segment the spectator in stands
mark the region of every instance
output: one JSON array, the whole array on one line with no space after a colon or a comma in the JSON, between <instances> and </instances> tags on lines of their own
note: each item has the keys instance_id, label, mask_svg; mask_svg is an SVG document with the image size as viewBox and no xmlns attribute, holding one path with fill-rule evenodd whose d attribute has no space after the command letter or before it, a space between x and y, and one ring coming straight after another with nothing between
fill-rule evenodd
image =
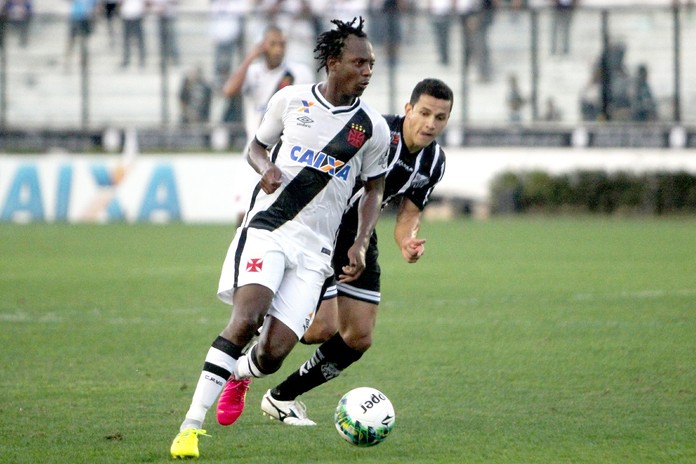
<instances>
[{"instance_id":1,"label":"spectator in stands","mask_svg":"<svg viewBox=\"0 0 696 464\"><path fill-rule=\"evenodd\" d=\"M482 82L489 82L492 78L492 70L488 35L494 19L495 10L499 0L453 0L454 6L454 12L459 18L464 33L463 54L464 63L468 66L472 64L473 60L477 59L479 79ZM437 40L444 40L445 36Z\"/></svg>"},{"instance_id":2,"label":"spectator in stands","mask_svg":"<svg viewBox=\"0 0 696 464\"><path fill-rule=\"evenodd\" d=\"M32 18L33 8L31 0L6 0L2 6L0 13L0 17L5 21L9 29L16 31L19 37L19 45L24 49L28 44L30 23Z\"/></svg>"},{"instance_id":3,"label":"spectator in stands","mask_svg":"<svg viewBox=\"0 0 696 464\"><path fill-rule=\"evenodd\" d=\"M122 68L128 67L130 63L130 53L131 43L134 39L138 44L139 61L140 67L143 68L146 64L146 51L143 27L143 21L146 11L146 0L119 0L119 9L123 24L123 51Z\"/></svg>"},{"instance_id":4,"label":"spectator in stands","mask_svg":"<svg viewBox=\"0 0 696 464\"><path fill-rule=\"evenodd\" d=\"M181 122L185 124L197 124L209 122L212 93L212 89L209 83L205 79L203 75L202 68L198 66L185 76L179 94L179 99L181 111Z\"/></svg>"},{"instance_id":5,"label":"spectator in stands","mask_svg":"<svg viewBox=\"0 0 696 464\"><path fill-rule=\"evenodd\" d=\"M599 65L593 65L589 81L582 90L580 97L580 108L582 120L590 122L603 119L602 108L602 73Z\"/></svg>"},{"instance_id":6,"label":"spectator in stands","mask_svg":"<svg viewBox=\"0 0 696 464\"><path fill-rule=\"evenodd\" d=\"M646 64L640 64L637 69L632 95L631 112L633 121L654 121L658 119L657 114L657 108L648 80L648 70Z\"/></svg>"},{"instance_id":7,"label":"spectator in stands","mask_svg":"<svg viewBox=\"0 0 696 464\"><path fill-rule=\"evenodd\" d=\"M235 52L241 53L241 41L243 26L243 18L247 11L246 0L211 0L209 8L209 33L214 45L214 85L216 89L221 89L230 73L234 62Z\"/></svg>"},{"instance_id":8,"label":"spectator in stands","mask_svg":"<svg viewBox=\"0 0 696 464\"><path fill-rule=\"evenodd\" d=\"M508 86L507 101L509 122L518 123L522 121L522 110L527 102L520 90L517 75L511 72L508 77Z\"/></svg>"},{"instance_id":9,"label":"spectator in stands","mask_svg":"<svg viewBox=\"0 0 696 464\"><path fill-rule=\"evenodd\" d=\"M96 0L70 0L71 2L69 17L69 31L65 57L65 66L66 70L70 68L70 62L75 43L79 37L80 40L87 40L87 37L91 34L93 26L93 22L96 12Z\"/></svg>"},{"instance_id":10,"label":"spectator in stands","mask_svg":"<svg viewBox=\"0 0 696 464\"><path fill-rule=\"evenodd\" d=\"M449 42L451 19L454 13L453 0L428 0L428 11L430 15L436 44L439 63L443 65L449 65L450 58L449 55Z\"/></svg>"},{"instance_id":11,"label":"spectator in stands","mask_svg":"<svg viewBox=\"0 0 696 464\"><path fill-rule=\"evenodd\" d=\"M480 4L479 9L476 15L477 20L475 22L476 27L475 46L477 50L478 62L478 71L480 82L490 82L492 78L492 70L489 41L489 32L494 20L495 11L497 8L499 0L480 0Z\"/></svg>"},{"instance_id":12,"label":"spectator in stands","mask_svg":"<svg viewBox=\"0 0 696 464\"><path fill-rule=\"evenodd\" d=\"M602 94L606 100L606 111L608 119L614 121L625 121L630 120L631 114L631 78L625 63L626 45L622 42L616 42L610 44L600 60L600 64L602 71L602 84L604 87Z\"/></svg>"},{"instance_id":13,"label":"spectator in stands","mask_svg":"<svg viewBox=\"0 0 696 464\"><path fill-rule=\"evenodd\" d=\"M109 37L109 43L111 49L115 46L115 39L114 18L116 17L118 8L118 0L102 0L103 6L103 12L106 20L108 33Z\"/></svg>"},{"instance_id":14,"label":"spectator in stands","mask_svg":"<svg viewBox=\"0 0 696 464\"><path fill-rule=\"evenodd\" d=\"M551 35L551 55L568 55L570 50L570 29L573 12L576 6L577 0L551 0L553 4Z\"/></svg>"},{"instance_id":15,"label":"spectator in stands","mask_svg":"<svg viewBox=\"0 0 696 464\"><path fill-rule=\"evenodd\" d=\"M560 110L557 106L554 97L549 96L546 101L545 110L543 116L543 120L547 122L559 122L562 118L562 114Z\"/></svg>"},{"instance_id":16,"label":"spectator in stands","mask_svg":"<svg viewBox=\"0 0 696 464\"><path fill-rule=\"evenodd\" d=\"M478 60L478 74L481 82L489 82L492 78L492 70L489 41L489 32L494 20L494 16L500 0L428 0L428 10L431 15L440 65L449 65L449 51L451 18L458 16L462 28L464 37L463 44L463 60L467 66L473 63L474 58Z\"/></svg>"},{"instance_id":17,"label":"spectator in stands","mask_svg":"<svg viewBox=\"0 0 696 464\"><path fill-rule=\"evenodd\" d=\"M372 22L370 26L370 35L374 44L383 45L389 66L394 66L397 64L400 45L402 40L402 28L401 23L403 14L407 12L409 6L407 0L371 0Z\"/></svg>"},{"instance_id":18,"label":"spectator in stands","mask_svg":"<svg viewBox=\"0 0 696 464\"><path fill-rule=\"evenodd\" d=\"M157 15L158 21L158 31L160 46L160 57L173 65L179 65L179 52L177 44L176 30L175 25L179 0L148 0L150 6L153 12Z\"/></svg>"}]
</instances>

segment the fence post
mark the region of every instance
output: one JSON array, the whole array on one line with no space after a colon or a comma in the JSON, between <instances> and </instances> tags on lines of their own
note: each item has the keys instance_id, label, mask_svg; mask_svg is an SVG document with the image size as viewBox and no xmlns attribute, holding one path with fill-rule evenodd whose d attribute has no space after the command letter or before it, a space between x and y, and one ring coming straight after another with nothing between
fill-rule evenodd
<instances>
[{"instance_id":1,"label":"fence post","mask_svg":"<svg viewBox=\"0 0 696 464\"><path fill-rule=\"evenodd\" d=\"M468 51L468 47L472 47L470 35L467 31L467 27L468 15L459 15L462 36L461 43L463 48L462 53L461 93L461 120L462 124L466 124L468 121L468 109L469 103L468 99L469 93L468 81L470 54Z\"/></svg>"},{"instance_id":2,"label":"fence post","mask_svg":"<svg viewBox=\"0 0 696 464\"><path fill-rule=\"evenodd\" d=\"M673 116L674 122L681 122L681 66L680 62L681 48L681 42L680 11L679 13L680 7L678 2L674 2L672 7L673 17L673 58L674 62L673 66L674 70L674 86L673 109Z\"/></svg>"},{"instance_id":3,"label":"fence post","mask_svg":"<svg viewBox=\"0 0 696 464\"><path fill-rule=\"evenodd\" d=\"M5 36L6 22L4 14L0 14L0 127L5 129L6 125L7 99L6 101L7 92L6 94L7 82L7 57L5 45Z\"/></svg>"},{"instance_id":4,"label":"fence post","mask_svg":"<svg viewBox=\"0 0 696 464\"><path fill-rule=\"evenodd\" d=\"M84 32L79 35L80 41L80 60L81 104L81 124L83 129L87 128L89 124L89 68L88 43L89 33L86 31L81 31Z\"/></svg>"},{"instance_id":5,"label":"fence post","mask_svg":"<svg viewBox=\"0 0 696 464\"><path fill-rule=\"evenodd\" d=\"M161 81L161 114L162 124L166 126L169 124L169 102L168 98L169 92L169 70L168 63L170 51L168 23L167 22L167 18L163 12L158 18L159 23L160 47L160 59Z\"/></svg>"},{"instance_id":6,"label":"fence post","mask_svg":"<svg viewBox=\"0 0 696 464\"><path fill-rule=\"evenodd\" d=\"M612 97L611 92L611 75L609 67L610 65L609 61L610 45L608 19L608 10L602 10L601 16L602 51L600 60L601 88L601 115L604 120L610 120L609 105Z\"/></svg>"},{"instance_id":7,"label":"fence post","mask_svg":"<svg viewBox=\"0 0 696 464\"><path fill-rule=\"evenodd\" d=\"M530 9L531 33L531 51L530 55L531 63L531 95L532 117L532 121L538 121L539 117L538 102L539 69L538 35L538 11L535 9Z\"/></svg>"}]
</instances>

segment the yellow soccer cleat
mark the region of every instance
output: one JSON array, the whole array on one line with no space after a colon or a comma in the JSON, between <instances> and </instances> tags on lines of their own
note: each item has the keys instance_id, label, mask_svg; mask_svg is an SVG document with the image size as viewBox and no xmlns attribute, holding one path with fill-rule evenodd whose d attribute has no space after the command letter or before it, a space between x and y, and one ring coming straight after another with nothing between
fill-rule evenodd
<instances>
[{"instance_id":1,"label":"yellow soccer cleat","mask_svg":"<svg viewBox=\"0 0 696 464\"><path fill-rule=\"evenodd\" d=\"M200 435L208 436L205 430L190 428L188 428L177 434L171 446L170 451L172 457L176 459L195 458L199 458L198 437Z\"/></svg>"}]
</instances>

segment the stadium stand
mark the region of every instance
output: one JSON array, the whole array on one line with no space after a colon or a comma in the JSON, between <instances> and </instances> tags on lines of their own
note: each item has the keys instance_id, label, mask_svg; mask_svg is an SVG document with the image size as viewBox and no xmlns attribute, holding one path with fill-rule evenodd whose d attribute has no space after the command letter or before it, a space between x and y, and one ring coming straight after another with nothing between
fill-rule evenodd
<instances>
[{"instance_id":1,"label":"stadium stand","mask_svg":"<svg viewBox=\"0 0 696 464\"><path fill-rule=\"evenodd\" d=\"M63 61L67 36L66 2L37 2L37 13L31 29L31 40L28 49L19 48L15 37L7 37L5 76L7 93L4 114L8 126L37 127L81 127L85 116L89 127L176 124L179 117L177 95L183 74L190 68L199 64L212 76L212 44L207 32L206 1L192 0L182 7L176 26L182 55L182 66L168 67L166 81L162 76L158 56L156 20L151 14L145 24L149 60L145 69L120 70L120 42L110 49L105 22L98 22L89 43L89 62L87 115L83 114L82 85L76 55L70 67ZM418 15L413 22L413 35L405 40L396 74L396 85L390 82L385 63L378 61L372 83L365 96L382 112L399 112L413 84L427 74L442 78L455 89L457 99L452 124L505 125L507 120L505 101L507 75L513 71L519 76L522 89L531 94L533 74L531 63L531 15L502 10L498 12L490 33L494 78L490 83L478 83L473 68L465 87L462 77L460 30L455 26L451 40L453 61L448 67L437 63L431 25L426 15ZM538 113L547 97L553 97L563 113L562 124L580 123L579 96L601 51L601 9L596 8L597 1L588 1L589 8L578 11L572 26L571 55L562 59L549 54L550 17L547 9L538 10ZM650 69L651 85L660 105L660 116L669 120L673 114L672 101L674 82L672 48L672 18L670 9L618 8L611 16L610 25L613 39L625 41L627 48L626 64L631 70L641 63L647 63ZM696 79L696 50L683 44L680 55L681 83ZM683 85L682 118L686 123L696 121L696 91ZM681 16L682 44L696 43L696 14L685 10ZM212 121L219 122L223 103L217 94L213 102ZM522 120L531 123L533 116L530 105ZM247 43L253 40L253 31L247 31Z\"/></svg>"}]
</instances>

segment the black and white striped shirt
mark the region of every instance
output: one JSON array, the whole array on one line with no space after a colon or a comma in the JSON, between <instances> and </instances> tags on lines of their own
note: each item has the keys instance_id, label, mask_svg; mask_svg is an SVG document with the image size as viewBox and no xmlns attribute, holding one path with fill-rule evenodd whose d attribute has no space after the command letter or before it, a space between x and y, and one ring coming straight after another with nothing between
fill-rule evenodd
<instances>
[{"instance_id":1,"label":"black and white striped shirt","mask_svg":"<svg viewBox=\"0 0 696 464\"><path fill-rule=\"evenodd\" d=\"M445 170L445 153L437 142L433 142L416 153L410 153L403 140L403 127L404 117L398 115L384 116L390 128L390 145L388 159L388 168L385 185L382 207L394 201L399 201L403 197L408 198L422 211L425 207L435 186L443 177ZM351 199L351 210L344 215L342 227L346 226L357 229L357 223L346 224L357 220L357 206L363 190L359 188Z\"/></svg>"}]
</instances>

